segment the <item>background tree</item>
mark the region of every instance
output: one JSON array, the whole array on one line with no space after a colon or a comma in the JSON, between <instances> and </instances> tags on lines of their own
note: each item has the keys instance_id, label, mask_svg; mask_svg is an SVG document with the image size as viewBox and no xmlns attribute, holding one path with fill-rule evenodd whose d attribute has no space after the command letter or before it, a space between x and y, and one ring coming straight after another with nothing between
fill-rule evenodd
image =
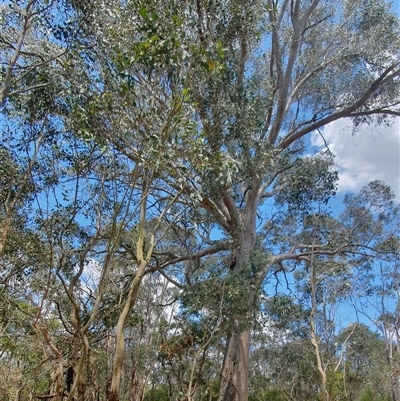
<instances>
[{"instance_id":1,"label":"background tree","mask_svg":"<svg viewBox=\"0 0 400 401\"><path fill-rule=\"evenodd\" d=\"M356 323L344 329L337 335L337 340L340 344L344 344L343 386L345 395L350 399L383 399L390 394L390 384L387 378L387 370L383 368L386 364L384 350L385 346L384 341L377 333L372 331L368 326L360 323Z\"/></svg>"}]
</instances>

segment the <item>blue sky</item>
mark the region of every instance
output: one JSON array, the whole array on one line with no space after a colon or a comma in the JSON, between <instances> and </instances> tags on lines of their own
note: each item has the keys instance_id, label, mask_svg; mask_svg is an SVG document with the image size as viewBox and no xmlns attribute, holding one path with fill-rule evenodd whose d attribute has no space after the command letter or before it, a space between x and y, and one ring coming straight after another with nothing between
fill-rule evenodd
<instances>
[{"instance_id":1,"label":"blue sky","mask_svg":"<svg viewBox=\"0 0 400 401\"><path fill-rule=\"evenodd\" d=\"M400 200L400 123L398 118L391 127L381 126L362 126L360 130L354 135L352 133L350 120L340 120L330 124L324 128L323 135L331 151L335 154L340 178L338 192L339 196L349 192L356 192L371 181L378 179L390 185L396 195L398 200ZM321 149L325 147L323 140L318 133L314 133L311 138L312 145Z\"/></svg>"},{"instance_id":2,"label":"blue sky","mask_svg":"<svg viewBox=\"0 0 400 401\"><path fill-rule=\"evenodd\" d=\"M356 135L352 135L351 124L350 120L340 120L327 125L322 131L331 151L335 154L340 178L337 198L340 202L345 193L358 191L370 182L377 179L389 184L400 203L400 120L398 117L391 127L377 125L373 126L361 126ZM324 142L317 132L311 136L311 144L317 148L324 148ZM392 5L393 9L400 17L400 0L393 0ZM332 206L340 208L339 202L332 202Z\"/></svg>"}]
</instances>

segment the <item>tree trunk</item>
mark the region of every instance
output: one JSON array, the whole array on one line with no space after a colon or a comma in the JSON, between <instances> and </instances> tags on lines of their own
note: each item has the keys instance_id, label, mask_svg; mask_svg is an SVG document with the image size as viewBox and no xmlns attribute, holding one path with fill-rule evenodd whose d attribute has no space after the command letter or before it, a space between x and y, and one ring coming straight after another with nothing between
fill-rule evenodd
<instances>
[{"instance_id":1,"label":"tree trunk","mask_svg":"<svg viewBox=\"0 0 400 401\"><path fill-rule=\"evenodd\" d=\"M52 350L55 356L56 361L57 361L55 370L52 374L52 380L54 383L54 391L51 387L49 390L49 394L54 394L54 401L58 401L62 399L63 375L63 366L62 355L59 349L55 345L53 341L46 328L42 327L40 329L47 344ZM35 324L35 328L39 328L36 326Z\"/></svg>"},{"instance_id":2,"label":"tree trunk","mask_svg":"<svg viewBox=\"0 0 400 401\"><path fill-rule=\"evenodd\" d=\"M235 330L230 336L225 354L221 380L221 385L219 401L247 401L248 397L248 385L249 363L250 330L239 331L241 330Z\"/></svg>"},{"instance_id":3,"label":"tree trunk","mask_svg":"<svg viewBox=\"0 0 400 401\"><path fill-rule=\"evenodd\" d=\"M388 339L386 347L387 347L387 358L389 366L390 372L390 380L391 390L392 400L395 401L399 401L398 392L398 375L393 365L393 341L392 336L389 335L389 339Z\"/></svg>"},{"instance_id":4,"label":"tree trunk","mask_svg":"<svg viewBox=\"0 0 400 401\"><path fill-rule=\"evenodd\" d=\"M140 378L138 371L138 367L134 366L131 378L130 391L130 401L142 401L143 397L143 382Z\"/></svg>"},{"instance_id":5,"label":"tree trunk","mask_svg":"<svg viewBox=\"0 0 400 401\"><path fill-rule=\"evenodd\" d=\"M327 382L326 369L323 364L321 356L321 351L319 345L319 340L317 336L316 325L315 321L317 312L317 305L316 290L317 280L314 273L313 255L311 255L308 266L310 277L311 304L310 319L310 333L311 343L313 347L316 359L317 364L317 368L320 375L320 381L321 399L324 401L330 401L330 395L327 389Z\"/></svg>"},{"instance_id":6,"label":"tree trunk","mask_svg":"<svg viewBox=\"0 0 400 401\"><path fill-rule=\"evenodd\" d=\"M86 379L85 374L81 374L78 379L78 392L77 401L85 401L86 387Z\"/></svg>"},{"instance_id":7,"label":"tree trunk","mask_svg":"<svg viewBox=\"0 0 400 401\"><path fill-rule=\"evenodd\" d=\"M221 376L221 383L220 388L219 401L248 401L248 395L249 358L250 340L250 331L243 327L243 321L247 320L248 316L242 316L238 315L235 320L236 322L233 329L228 335L228 341L225 353ZM248 196L251 198L247 205L247 209L243 216L238 229L240 233L236 255L237 259L235 269L243 269L248 264L251 253L254 249L256 236L256 206L257 202L254 193Z\"/></svg>"},{"instance_id":8,"label":"tree trunk","mask_svg":"<svg viewBox=\"0 0 400 401\"><path fill-rule=\"evenodd\" d=\"M116 327L115 340L115 352L114 356L110 391L108 401L119 401L120 386L122 375L124 357L125 347L124 329L130 313L136 301L139 289L144 273L147 261L143 261L139 266L136 274L131 286L126 303L120 316Z\"/></svg>"},{"instance_id":9,"label":"tree trunk","mask_svg":"<svg viewBox=\"0 0 400 401\"><path fill-rule=\"evenodd\" d=\"M138 262L138 267L130 288L124 307L118 319L115 335L115 352L113 362L111 382L110 391L108 401L119 401L120 386L123 368L125 345L124 329L132 309L136 302L142 279L145 273L146 267L151 257L155 244L155 237L154 232L151 236L151 240L147 247L149 247L145 255L144 249L145 239L145 228L147 204L147 198L149 191L149 172L146 170L143 180L143 197L140 203L140 215L138 231L138 238L136 242L136 255ZM161 222L163 215L168 209L167 207L160 215L158 219L158 224Z\"/></svg>"}]
</instances>

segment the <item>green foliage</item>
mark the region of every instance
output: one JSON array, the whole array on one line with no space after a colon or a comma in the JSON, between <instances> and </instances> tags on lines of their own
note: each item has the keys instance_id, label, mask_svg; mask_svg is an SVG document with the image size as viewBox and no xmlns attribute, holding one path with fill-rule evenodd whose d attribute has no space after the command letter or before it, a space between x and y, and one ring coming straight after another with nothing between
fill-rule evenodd
<instances>
[{"instance_id":1,"label":"green foliage","mask_svg":"<svg viewBox=\"0 0 400 401\"><path fill-rule=\"evenodd\" d=\"M331 154L327 153L321 155L317 155L312 157L308 156L296 159L291 165L288 170L277 185L283 185L283 189L277 200L288 204L289 208L307 213L309 213L315 205L326 205L331 197L336 194L338 182L338 173L334 168L334 160Z\"/></svg>"},{"instance_id":2,"label":"green foliage","mask_svg":"<svg viewBox=\"0 0 400 401\"><path fill-rule=\"evenodd\" d=\"M272 390L265 390L260 393L262 394L255 395L249 394L249 401L285 401L286 399L284 395L279 390L275 389L270 389Z\"/></svg>"},{"instance_id":3,"label":"green foliage","mask_svg":"<svg viewBox=\"0 0 400 401\"><path fill-rule=\"evenodd\" d=\"M170 399L168 389L165 385L158 388L147 391L144 398L144 401L169 401Z\"/></svg>"},{"instance_id":4,"label":"green foliage","mask_svg":"<svg viewBox=\"0 0 400 401\"><path fill-rule=\"evenodd\" d=\"M386 240L390 242L390 235L388 239L384 233L384 226L390 226L390 223L397 220L399 213L399 207L394 202L394 195L390 187L380 181L376 180L366 186L357 194L348 194L345 196L344 203L346 207L345 211L340 216L341 220L353 231L352 237L353 242L363 243L367 242L370 237L371 233L374 233L376 241L384 243Z\"/></svg>"},{"instance_id":5,"label":"green foliage","mask_svg":"<svg viewBox=\"0 0 400 401\"><path fill-rule=\"evenodd\" d=\"M368 388L364 390L359 400L360 401L389 401L390 399L390 397L389 396L379 395L375 394L371 389L372 388Z\"/></svg>"},{"instance_id":6,"label":"green foliage","mask_svg":"<svg viewBox=\"0 0 400 401\"><path fill-rule=\"evenodd\" d=\"M291 296L282 294L266 299L263 305L267 314L277 329L288 330L293 335L303 338L308 335L307 319L309 311L298 304L295 301Z\"/></svg>"},{"instance_id":7,"label":"green foliage","mask_svg":"<svg viewBox=\"0 0 400 401\"><path fill-rule=\"evenodd\" d=\"M221 318L224 326L227 327L234 324L234 317L238 315L242 316L241 323L244 327L251 325L253 321L255 311L259 301L259 290L257 273L267 264L268 259L263 252L257 250L251 253L249 262L245 267L236 271L232 274L227 274L226 267L220 268L216 268L210 271L211 274L203 277L191 286L187 286L182 293L180 298L185 312L189 315L198 316L203 309L207 309L207 317L216 321Z\"/></svg>"}]
</instances>

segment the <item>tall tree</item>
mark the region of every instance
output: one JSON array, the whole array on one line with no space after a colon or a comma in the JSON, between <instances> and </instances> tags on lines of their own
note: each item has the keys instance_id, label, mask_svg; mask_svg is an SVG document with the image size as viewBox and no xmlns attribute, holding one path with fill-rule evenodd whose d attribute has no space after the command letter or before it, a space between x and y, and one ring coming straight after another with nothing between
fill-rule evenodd
<instances>
[{"instance_id":1,"label":"tall tree","mask_svg":"<svg viewBox=\"0 0 400 401\"><path fill-rule=\"evenodd\" d=\"M347 117L353 117L356 124L376 116L381 120L391 115L398 115L398 95L391 90L399 84L399 50L398 21L384 2L353 1L337 3L318 1L302 2L298 1L270 2L266 4L241 2L233 2L228 5L230 11L204 4L204 14L199 16L199 27L205 26L206 15L211 28L204 39L206 48L221 39L223 49L227 49L222 60L216 59L223 68L207 76L200 74L193 89L193 96L197 104L196 110L201 122L199 126L208 146L209 168L192 170L193 180L197 177L198 189L188 183L188 193L197 190L200 194L201 204L221 227L221 231L232 239L232 252L236 258L236 270L244 269L256 245L257 235L257 209L268 199L279 193L284 194L290 185L284 172L300 163L296 154L305 143L305 136L321 129L330 122ZM237 316L237 325L229 334L221 380L220 400L247 400L248 378L249 331L241 325L244 316ZM273 250L269 260L260 276L260 281L271 266L283 261L300 257L301 245L288 239ZM303 191L310 185L306 171L298 169L297 182L291 188ZM384 55L377 49L389 42L389 49ZM262 5L267 13L259 12Z\"/></svg>"},{"instance_id":2,"label":"tall tree","mask_svg":"<svg viewBox=\"0 0 400 401\"><path fill-rule=\"evenodd\" d=\"M276 195L296 208L306 207L304 202L320 202L333 191L322 177L309 179L308 172L320 162L301 159L300 154L307 142L306 137L313 132L320 132L326 124L344 118L352 118L356 126L365 122L388 122L391 117L399 115L399 50L398 21L386 2L357 0L337 2L316 0L305 2L299 0L278 2L266 1L250 2L234 0L222 3L197 1L195 5L190 3L129 2L122 4L108 3L102 7L113 10L103 17L105 23L94 22L93 26L105 50L105 58L113 62L112 86L110 79L103 81L113 100L118 93L126 99L137 93L136 85L152 89L142 100L158 108L162 127L168 124L170 134L159 139L148 133L158 157L173 149L175 157L168 155L161 178L172 193L182 191L181 202L205 211L208 221L212 220L226 241L224 247L232 252L232 274L245 269L257 244L258 210L276 229L277 219L272 219L267 206L272 204ZM229 332L221 378L220 400L246 400L248 396L249 331L243 324L247 313L240 312ZM268 243L268 262L259 272L257 278L259 285L271 267L308 254L309 247L290 238L277 238L275 247ZM187 136L177 139L170 114L163 114L169 98L179 95L180 107L191 113L191 130L186 129ZM131 135L111 136L102 128L97 135L109 141L136 163L142 155ZM127 109L113 107L113 115L126 122ZM144 130L147 126L135 124L133 130ZM318 250L322 254L326 247L320 242ZM113 119L112 114L103 128ZM214 246L209 238L210 249Z\"/></svg>"}]
</instances>

